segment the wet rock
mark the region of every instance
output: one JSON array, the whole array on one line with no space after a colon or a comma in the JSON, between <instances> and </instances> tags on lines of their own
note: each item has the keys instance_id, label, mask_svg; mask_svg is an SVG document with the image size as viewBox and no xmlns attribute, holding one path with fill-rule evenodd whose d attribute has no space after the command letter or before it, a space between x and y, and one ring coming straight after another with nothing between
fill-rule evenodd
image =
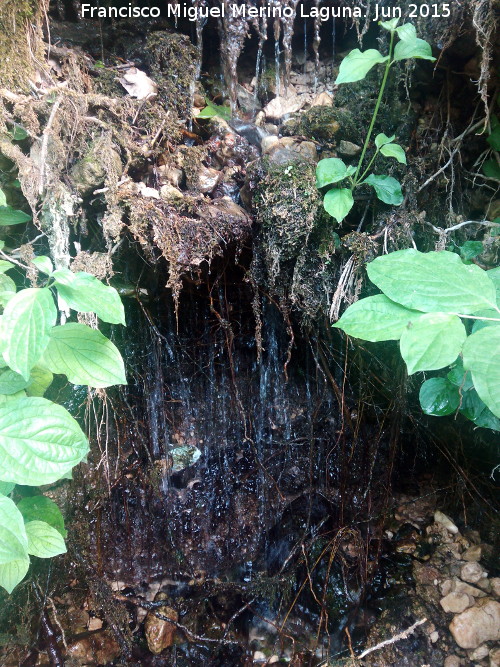
<instances>
[{"instance_id":1,"label":"wet rock","mask_svg":"<svg viewBox=\"0 0 500 667\"><path fill-rule=\"evenodd\" d=\"M148 187L142 182L138 182L137 185L137 192L142 196L156 199L160 199L160 195L159 191L154 188Z\"/></svg>"},{"instance_id":2,"label":"wet rock","mask_svg":"<svg viewBox=\"0 0 500 667\"><path fill-rule=\"evenodd\" d=\"M182 181L183 177L183 173L182 169L175 167L167 165L161 165L157 168L160 181L162 184L169 183L175 187L179 187Z\"/></svg>"},{"instance_id":3,"label":"wet rock","mask_svg":"<svg viewBox=\"0 0 500 667\"><path fill-rule=\"evenodd\" d=\"M84 632L68 643L65 664L69 667L104 665L110 664L120 656L120 648L117 642L113 636L109 631Z\"/></svg>"},{"instance_id":4,"label":"wet rock","mask_svg":"<svg viewBox=\"0 0 500 667\"><path fill-rule=\"evenodd\" d=\"M342 126L337 119L337 110L327 106L316 106L287 120L282 129L283 134L290 136L299 135L326 142L332 142Z\"/></svg>"},{"instance_id":5,"label":"wet rock","mask_svg":"<svg viewBox=\"0 0 500 667\"><path fill-rule=\"evenodd\" d=\"M458 528L448 516L438 510L434 514L434 521L444 526L450 533L454 534L458 534L459 531Z\"/></svg>"},{"instance_id":6,"label":"wet rock","mask_svg":"<svg viewBox=\"0 0 500 667\"><path fill-rule=\"evenodd\" d=\"M486 571L476 562L471 562L466 564L461 568L460 575L462 580L468 583L474 584L487 577Z\"/></svg>"},{"instance_id":7,"label":"wet rock","mask_svg":"<svg viewBox=\"0 0 500 667\"><path fill-rule=\"evenodd\" d=\"M455 592L451 592L440 600L440 603L444 611L448 613L460 613L473 605L475 601L473 597L468 595L465 593Z\"/></svg>"},{"instance_id":8,"label":"wet rock","mask_svg":"<svg viewBox=\"0 0 500 667\"><path fill-rule=\"evenodd\" d=\"M439 571L434 567L430 565L424 565L420 563L415 563L414 568L414 573L415 581L420 584L428 586L434 585L436 583L440 581L441 575Z\"/></svg>"},{"instance_id":9,"label":"wet rock","mask_svg":"<svg viewBox=\"0 0 500 667\"><path fill-rule=\"evenodd\" d=\"M275 137L268 137L266 140L265 147L263 151L274 162L276 162L276 155L282 154L283 150L287 152L292 151L302 156L306 159L316 161L318 156L315 142L305 141L297 137L283 137L279 139Z\"/></svg>"},{"instance_id":10,"label":"wet rock","mask_svg":"<svg viewBox=\"0 0 500 667\"><path fill-rule=\"evenodd\" d=\"M353 157L359 154L362 150L360 146L349 141L341 140L339 146L338 151L341 155L349 157Z\"/></svg>"},{"instance_id":11,"label":"wet rock","mask_svg":"<svg viewBox=\"0 0 500 667\"><path fill-rule=\"evenodd\" d=\"M462 559L469 562L480 562L482 555L482 547L479 545L473 545L464 551L462 555Z\"/></svg>"},{"instance_id":12,"label":"wet rock","mask_svg":"<svg viewBox=\"0 0 500 667\"><path fill-rule=\"evenodd\" d=\"M474 649L478 647L483 643L489 641L495 641L500 639L500 604L488 597L478 601L475 606L470 608L455 616L450 624L449 628L456 642L461 648L470 649Z\"/></svg>"},{"instance_id":13,"label":"wet rock","mask_svg":"<svg viewBox=\"0 0 500 667\"><path fill-rule=\"evenodd\" d=\"M222 176L221 172L215 169L201 165L198 172L197 183L197 189L203 193L208 194L214 190Z\"/></svg>"},{"instance_id":14,"label":"wet rock","mask_svg":"<svg viewBox=\"0 0 500 667\"><path fill-rule=\"evenodd\" d=\"M266 154L270 153L274 146L277 146L279 143L279 138L276 136L268 136L263 139L262 144L262 151L265 155Z\"/></svg>"},{"instance_id":15,"label":"wet rock","mask_svg":"<svg viewBox=\"0 0 500 667\"><path fill-rule=\"evenodd\" d=\"M135 67L132 67L124 72L121 78L118 78L119 83L123 86L130 96L140 100L149 98L157 94L157 85L142 71Z\"/></svg>"},{"instance_id":16,"label":"wet rock","mask_svg":"<svg viewBox=\"0 0 500 667\"><path fill-rule=\"evenodd\" d=\"M286 115L299 111L303 107L307 100L305 96L294 94L292 94L285 97L280 96L276 97L264 107L263 111L264 111L266 118L278 120L282 119Z\"/></svg>"},{"instance_id":17,"label":"wet rock","mask_svg":"<svg viewBox=\"0 0 500 667\"><path fill-rule=\"evenodd\" d=\"M176 626L166 620L158 618L154 613L148 611L144 624L145 634L149 650L154 654L159 654L164 650L172 646L174 642L175 636L177 630ZM178 612L174 609L166 605L158 608L158 613L174 621L178 621ZM160 592L155 596L155 601L162 600L167 600L168 596L164 593Z\"/></svg>"}]
</instances>

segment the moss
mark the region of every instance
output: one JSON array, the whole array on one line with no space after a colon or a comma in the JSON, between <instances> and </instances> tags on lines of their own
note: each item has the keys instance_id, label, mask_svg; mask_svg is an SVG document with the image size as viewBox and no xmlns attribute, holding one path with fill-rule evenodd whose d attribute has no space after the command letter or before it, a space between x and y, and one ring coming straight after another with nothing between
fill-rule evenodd
<instances>
[{"instance_id":1,"label":"moss","mask_svg":"<svg viewBox=\"0 0 500 667\"><path fill-rule=\"evenodd\" d=\"M0 23L2 35L0 42L0 87L4 87L14 90L24 91L28 90L28 80L34 76L34 61L42 62L44 58L41 27L43 14L41 4L35 0L4 0L0 5Z\"/></svg>"},{"instance_id":2,"label":"moss","mask_svg":"<svg viewBox=\"0 0 500 667\"><path fill-rule=\"evenodd\" d=\"M158 31L150 34L146 40L145 59L150 75L159 86L158 98L165 108L175 110L178 116L185 118L191 117L191 102L196 74L197 51L187 36L163 31Z\"/></svg>"},{"instance_id":3,"label":"moss","mask_svg":"<svg viewBox=\"0 0 500 667\"><path fill-rule=\"evenodd\" d=\"M325 106L316 106L303 113L297 115L286 122L283 128L283 134L290 136L298 135L330 143L334 142L335 137L341 126L337 118L337 111L331 107Z\"/></svg>"}]
</instances>

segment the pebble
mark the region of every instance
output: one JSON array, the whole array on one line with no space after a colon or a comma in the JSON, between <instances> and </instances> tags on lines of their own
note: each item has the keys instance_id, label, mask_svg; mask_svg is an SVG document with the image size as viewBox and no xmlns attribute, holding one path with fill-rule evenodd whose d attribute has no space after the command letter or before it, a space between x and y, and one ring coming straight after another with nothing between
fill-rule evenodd
<instances>
[{"instance_id":1,"label":"pebble","mask_svg":"<svg viewBox=\"0 0 500 667\"><path fill-rule=\"evenodd\" d=\"M453 534L457 534L459 532L458 528L448 516L438 510L434 514L434 521L444 526L447 530Z\"/></svg>"},{"instance_id":2,"label":"pebble","mask_svg":"<svg viewBox=\"0 0 500 667\"><path fill-rule=\"evenodd\" d=\"M104 665L111 663L119 657L120 653L120 648L110 631L100 631L84 633L72 641L68 643L66 655L67 661L76 666L93 664Z\"/></svg>"},{"instance_id":3,"label":"pebble","mask_svg":"<svg viewBox=\"0 0 500 667\"><path fill-rule=\"evenodd\" d=\"M500 578L496 577L489 580L493 594L500 597Z\"/></svg>"},{"instance_id":4,"label":"pebble","mask_svg":"<svg viewBox=\"0 0 500 667\"><path fill-rule=\"evenodd\" d=\"M218 183L221 177L222 173L214 168L208 167L201 165L197 175L197 189L205 194L212 192Z\"/></svg>"},{"instance_id":5,"label":"pebble","mask_svg":"<svg viewBox=\"0 0 500 667\"><path fill-rule=\"evenodd\" d=\"M340 154L349 157L358 155L361 151L361 147L354 143L347 141L342 140L340 142L338 150Z\"/></svg>"},{"instance_id":6,"label":"pebble","mask_svg":"<svg viewBox=\"0 0 500 667\"><path fill-rule=\"evenodd\" d=\"M440 603L444 611L448 613L460 613L474 604L474 598L465 593L455 592L451 592L440 600Z\"/></svg>"},{"instance_id":7,"label":"pebble","mask_svg":"<svg viewBox=\"0 0 500 667\"><path fill-rule=\"evenodd\" d=\"M500 667L500 647L498 648L494 648L490 651L489 656L490 661L489 666L490 667Z\"/></svg>"},{"instance_id":8,"label":"pebble","mask_svg":"<svg viewBox=\"0 0 500 667\"><path fill-rule=\"evenodd\" d=\"M489 598L485 598L478 601L475 606L470 608L455 616L451 622L449 628L456 642L461 648L468 649L474 649L478 647L483 643L489 641L496 641L500 639L500 603Z\"/></svg>"},{"instance_id":9,"label":"pebble","mask_svg":"<svg viewBox=\"0 0 500 667\"><path fill-rule=\"evenodd\" d=\"M445 659L444 663L444 667L461 667L462 662L460 658L458 656L454 655L450 655Z\"/></svg>"},{"instance_id":10,"label":"pebble","mask_svg":"<svg viewBox=\"0 0 500 667\"><path fill-rule=\"evenodd\" d=\"M160 197L164 200L182 200L184 197L182 192L177 188L169 183L161 186L160 193Z\"/></svg>"},{"instance_id":11,"label":"pebble","mask_svg":"<svg viewBox=\"0 0 500 667\"><path fill-rule=\"evenodd\" d=\"M482 547L479 545L474 545L465 550L462 555L462 559L469 562L480 562L482 555Z\"/></svg>"},{"instance_id":12,"label":"pebble","mask_svg":"<svg viewBox=\"0 0 500 667\"><path fill-rule=\"evenodd\" d=\"M461 579L466 582L473 584L488 576L486 572L477 562L469 562L464 565L461 569L460 574Z\"/></svg>"},{"instance_id":13,"label":"pebble","mask_svg":"<svg viewBox=\"0 0 500 667\"><path fill-rule=\"evenodd\" d=\"M489 650L487 646L483 644L474 650L473 651L469 651L468 655L471 660L481 660L487 656L488 656L489 652Z\"/></svg>"}]
</instances>

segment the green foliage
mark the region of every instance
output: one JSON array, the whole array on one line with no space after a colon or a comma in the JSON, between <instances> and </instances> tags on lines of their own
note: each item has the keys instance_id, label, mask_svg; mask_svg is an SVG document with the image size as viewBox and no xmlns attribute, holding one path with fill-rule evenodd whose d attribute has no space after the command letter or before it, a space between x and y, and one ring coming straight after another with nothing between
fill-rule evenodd
<instances>
[{"instance_id":1,"label":"green foliage","mask_svg":"<svg viewBox=\"0 0 500 667\"><path fill-rule=\"evenodd\" d=\"M0 188L0 226L7 226L25 223L31 220L31 216L28 215L21 210L17 210L7 204L7 200L4 192Z\"/></svg>"},{"instance_id":2,"label":"green foliage","mask_svg":"<svg viewBox=\"0 0 500 667\"><path fill-rule=\"evenodd\" d=\"M94 312L102 321L125 324L124 311L118 292L85 272L73 273L65 268L54 271L49 257L39 256L32 261L38 272L40 286L18 289L15 283L6 273L17 266L5 259L0 260L0 337L0 585L10 593L27 572L31 556L49 558L66 552L64 541L66 534L62 514L53 501L41 495L21 499L17 506L11 496L16 485L41 486L69 476L73 467L86 457L90 445L80 426L65 408L43 397L53 380L53 374L64 374L71 382L97 388L126 383L123 360L116 346L100 332L85 325L73 322L66 323L56 304L81 312ZM5 257L3 242L0 251Z\"/></svg>"},{"instance_id":3,"label":"green foliage","mask_svg":"<svg viewBox=\"0 0 500 667\"><path fill-rule=\"evenodd\" d=\"M231 116L231 111L229 107L221 105L214 104L208 100L206 100L207 105L196 117L205 119L212 118L216 116L223 118L225 120L229 120Z\"/></svg>"},{"instance_id":4,"label":"green foliage","mask_svg":"<svg viewBox=\"0 0 500 667\"><path fill-rule=\"evenodd\" d=\"M479 426L500 430L500 294L500 269L485 271L475 265L464 263L458 254L446 251L423 253L413 249L406 249L377 258L367 265L368 277L384 293L362 299L349 307L334 326L353 336L370 341L399 340L401 353L410 374L420 371L432 371L452 366L446 377L437 377L426 380L420 389L420 403L425 414L440 416L459 411ZM472 320L474 324L469 335L466 327Z\"/></svg>"},{"instance_id":5,"label":"green foliage","mask_svg":"<svg viewBox=\"0 0 500 667\"><path fill-rule=\"evenodd\" d=\"M354 204L353 191L362 184L372 186L379 200L387 204L397 206L402 203L403 197L400 183L394 178L384 174L380 175L369 173L379 153L402 164L406 164L406 156L403 148L394 142L395 136L389 137L382 132L375 137L375 152L368 165L364 169L364 161L380 106L391 66L396 62L412 58L434 60L430 45L422 39L417 38L415 27L410 23L397 27L398 18L379 24L390 33L389 53L385 56L375 49L369 49L363 52L358 49L351 51L342 61L336 81L337 85L362 80L375 65L386 63L377 101L357 167L347 166L340 158L328 158L320 161L317 166L317 187L321 188L337 183L341 184L340 188L334 188L327 191L324 197L324 209L340 223L348 214ZM394 42L396 35L400 39L394 47Z\"/></svg>"}]
</instances>

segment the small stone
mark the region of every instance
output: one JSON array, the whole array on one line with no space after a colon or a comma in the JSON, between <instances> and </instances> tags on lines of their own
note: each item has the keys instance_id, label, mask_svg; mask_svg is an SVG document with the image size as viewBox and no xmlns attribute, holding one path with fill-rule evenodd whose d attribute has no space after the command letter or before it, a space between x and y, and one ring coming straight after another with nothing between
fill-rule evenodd
<instances>
[{"instance_id":1,"label":"small stone","mask_svg":"<svg viewBox=\"0 0 500 667\"><path fill-rule=\"evenodd\" d=\"M460 613L474 604L474 598L464 593L455 592L451 592L440 600L440 603L444 611L448 613Z\"/></svg>"},{"instance_id":2,"label":"small stone","mask_svg":"<svg viewBox=\"0 0 500 667\"><path fill-rule=\"evenodd\" d=\"M279 141L278 137L273 135L274 136L268 136L263 138L261 146L262 146L262 152L265 154L269 153L273 147L279 143Z\"/></svg>"},{"instance_id":3,"label":"small stone","mask_svg":"<svg viewBox=\"0 0 500 667\"><path fill-rule=\"evenodd\" d=\"M449 628L455 640L460 647L466 649L475 649L485 642L490 641L496 641L500 639L500 603L488 598L477 601L476 605L456 615L450 623Z\"/></svg>"},{"instance_id":4,"label":"small stone","mask_svg":"<svg viewBox=\"0 0 500 667\"><path fill-rule=\"evenodd\" d=\"M265 106L264 111L267 119L268 118L279 120L285 115L299 111L304 105L306 101L306 97L294 94L285 97L280 96L273 99Z\"/></svg>"},{"instance_id":5,"label":"small stone","mask_svg":"<svg viewBox=\"0 0 500 667\"><path fill-rule=\"evenodd\" d=\"M175 200L179 201L184 198L183 193L177 188L169 183L162 186L161 185L160 194L161 199L166 200Z\"/></svg>"},{"instance_id":6,"label":"small stone","mask_svg":"<svg viewBox=\"0 0 500 667\"><path fill-rule=\"evenodd\" d=\"M445 659L444 663L444 667L461 667L462 662L460 658L458 656L454 655L450 655Z\"/></svg>"},{"instance_id":7,"label":"small stone","mask_svg":"<svg viewBox=\"0 0 500 667\"><path fill-rule=\"evenodd\" d=\"M147 187L142 181L137 184L137 190L140 195L144 197L159 199L161 194L155 188Z\"/></svg>"},{"instance_id":8,"label":"small stone","mask_svg":"<svg viewBox=\"0 0 500 667\"><path fill-rule=\"evenodd\" d=\"M479 588L487 594L491 594L492 590L492 587L489 579L485 578L476 583L478 588Z\"/></svg>"},{"instance_id":9,"label":"small stone","mask_svg":"<svg viewBox=\"0 0 500 667\"><path fill-rule=\"evenodd\" d=\"M280 660L279 656L278 655L274 655L268 660L268 664L275 664L279 662Z\"/></svg>"},{"instance_id":10,"label":"small stone","mask_svg":"<svg viewBox=\"0 0 500 667\"><path fill-rule=\"evenodd\" d=\"M447 530L453 534L457 534L459 532L458 528L448 516L438 510L434 514L434 521L444 526Z\"/></svg>"},{"instance_id":11,"label":"small stone","mask_svg":"<svg viewBox=\"0 0 500 667\"><path fill-rule=\"evenodd\" d=\"M464 565L461 569L460 574L461 579L466 582L473 584L488 576L486 572L477 562L469 562Z\"/></svg>"},{"instance_id":12,"label":"small stone","mask_svg":"<svg viewBox=\"0 0 500 667\"><path fill-rule=\"evenodd\" d=\"M88 625L88 630L91 631L99 630L102 628L103 624L102 620L99 618L95 617L91 617L89 620Z\"/></svg>"},{"instance_id":13,"label":"small stone","mask_svg":"<svg viewBox=\"0 0 500 667\"><path fill-rule=\"evenodd\" d=\"M312 142L308 141L304 141L300 143L298 148L299 152L307 158L313 160L317 159L317 152L316 145Z\"/></svg>"},{"instance_id":14,"label":"small stone","mask_svg":"<svg viewBox=\"0 0 500 667\"><path fill-rule=\"evenodd\" d=\"M201 165L197 177L197 189L205 194L212 192L218 183L221 177L222 173L214 168L208 167Z\"/></svg>"},{"instance_id":15,"label":"small stone","mask_svg":"<svg viewBox=\"0 0 500 667\"><path fill-rule=\"evenodd\" d=\"M490 579L491 588L494 595L500 597L500 578L496 577Z\"/></svg>"},{"instance_id":16,"label":"small stone","mask_svg":"<svg viewBox=\"0 0 500 667\"><path fill-rule=\"evenodd\" d=\"M461 557L464 560L470 562L480 562L482 555L482 547L479 545L474 545L465 550Z\"/></svg>"},{"instance_id":17,"label":"small stone","mask_svg":"<svg viewBox=\"0 0 500 667\"><path fill-rule=\"evenodd\" d=\"M498 648L494 648L490 651L489 656L490 661L489 666L490 667L500 667L500 647Z\"/></svg>"},{"instance_id":18,"label":"small stone","mask_svg":"<svg viewBox=\"0 0 500 667\"><path fill-rule=\"evenodd\" d=\"M325 92L321 92L315 97L311 103L311 106L333 106L333 98L329 93Z\"/></svg>"},{"instance_id":19,"label":"small stone","mask_svg":"<svg viewBox=\"0 0 500 667\"><path fill-rule=\"evenodd\" d=\"M441 592L442 595L445 596L452 592L455 588L456 582L452 579L445 579L440 585L439 583L439 588Z\"/></svg>"},{"instance_id":20,"label":"small stone","mask_svg":"<svg viewBox=\"0 0 500 667\"><path fill-rule=\"evenodd\" d=\"M201 109L205 107L206 103L205 96L198 93L194 93L193 99L194 107Z\"/></svg>"},{"instance_id":21,"label":"small stone","mask_svg":"<svg viewBox=\"0 0 500 667\"><path fill-rule=\"evenodd\" d=\"M431 643L435 643L438 641L439 637L439 633L436 631L435 631L430 634L429 638L431 642Z\"/></svg>"},{"instance_id":22,"label":"small stone","mask_svg":"<svg viewBox=\"0 0 500 667\"><path fill-rule=\"evenodd\" d=\"M120 654L120 647L110 631L89 632L81 634L67 645L66 658L68 663L79 665L93 665L91 664L104 665L109 664L116 660Z\"/></svg>"},{"instance_id":23,"label":"small stone","mask_svg":"<svg viewBox=\"0 0 500 667\"><path fill-rule=\"evenodd\" d=\"M457 592L465 593L473 597L477 598L481 598L486 597L486 593L478 588L471 586L471 585L457 579L456 584L454 590Z\"/></svg>"},{"instance_id":24,"label":"small stone","mask_svg":"<svg viewBox=\"0 0 500 667\"><path fill-rule=\"evenodd\" d=\"M472 660L481 660L486 657L489 653L489 649L486 645L482 645L477 648L473 650L468 652L468 657Z\"/></svg>"},{"instance_id":25,"label":"small stone","mask_svg":"<svg viewBox=\"0 0 500 667\"><path fill-rule=\"evenodd\" d=\"M255 663L257 661L260 662L266 662L266 656L263 652L259 651L255 651L253 655L253 659Z\"/></svg>"},{"instance_id":26,"label":"small stone","mask_svg":"<svg viewBox=\"0 0 500 667\"><path fill-rule=\"evenodd\" d=\"M354 143L349 141L342 140L340 141L338 150L340 154L344 155L349 157L358 155L361 151L361 147Z\"/></svg>"}]
</instances>

